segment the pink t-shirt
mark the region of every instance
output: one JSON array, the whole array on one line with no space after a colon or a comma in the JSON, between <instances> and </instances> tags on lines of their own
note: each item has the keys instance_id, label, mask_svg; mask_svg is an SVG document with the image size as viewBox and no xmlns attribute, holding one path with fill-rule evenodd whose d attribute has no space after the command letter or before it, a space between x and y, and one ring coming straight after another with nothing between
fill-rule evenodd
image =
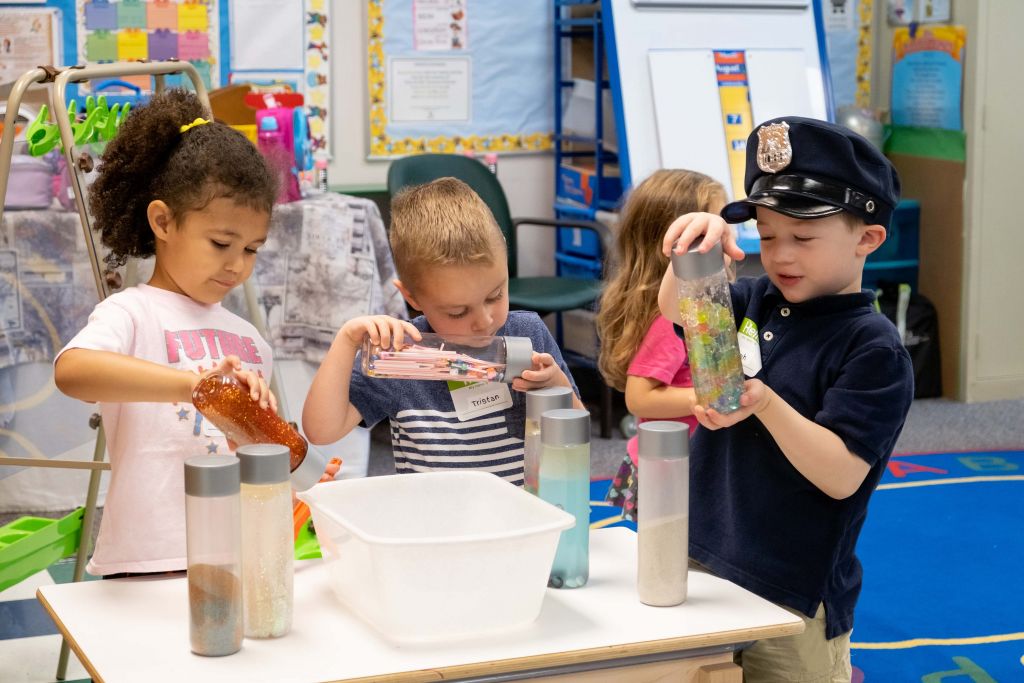
<instances>
[{"instance_id":1,"label":"pink t-shirt","mask_svg":"<svg viewBox=\"0 0 1024 683\"><path fill-rule=\"evenodd\" d=\"M682 339L674 331L672 322L659 314L649 328L627 371L627 375L649 378L673 387L692 387L693 383L686 348ZM637 437L632 437L627 444L628 452L635 465L637 461ZM698 424L693 415L673 419L688 424L691 434ZM649 420L639 417L638 424Z\"/></svg>"},{"instance_id":2,"label":"pink t-shirt","mask_svg":"<svg viewBox=\"0 0 1024 683\"><path fill-rule=\"evenodd\" d=\"M225 438L211 430L190 403L101 403L100 407L111 465L111 478L95 550L87 568L93 574L172 571L186 569L184 460L195 455L229 453ZM205 305L179 294L141 284L110 296L95 307L87 324L61 352L74 348L116 352L179 369L201 371L210 369L227 354L241 357L243 368L271 377L272 349L251 324L217 304Z\"/></svg>"}]
</instances>

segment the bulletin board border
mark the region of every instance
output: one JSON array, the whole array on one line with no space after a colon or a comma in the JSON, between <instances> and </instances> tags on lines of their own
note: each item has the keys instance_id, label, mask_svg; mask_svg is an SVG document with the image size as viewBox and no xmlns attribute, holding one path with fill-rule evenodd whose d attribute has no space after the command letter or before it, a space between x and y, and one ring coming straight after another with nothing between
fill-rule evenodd
<instances>
[{"instance_id":1,"label":"bulletin board border","mask_svg":"<svg viewBox=\"0 0 1024 683\"><path fill-rule=\"evenodd\" d=\"M485 135L400 137L395 139L388 134L388 116L386 104L386 61L384 51L384 31L383 0L367 0L368 37L367 44L367 79L369 99L369 159L383 159L414 154L431 153L461 153L471 151L481 153L528 153L550 151L553 147L553 132L538 132Z\"/></svg>"}]
</instances>

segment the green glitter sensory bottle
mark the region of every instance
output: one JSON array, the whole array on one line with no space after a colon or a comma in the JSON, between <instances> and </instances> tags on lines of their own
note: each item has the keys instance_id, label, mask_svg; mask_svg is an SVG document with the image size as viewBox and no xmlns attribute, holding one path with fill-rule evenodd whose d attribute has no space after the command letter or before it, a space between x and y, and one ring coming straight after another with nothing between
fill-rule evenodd
<instances>
[{"instance_id":1,"label":"green glitter sensory bottle","mask_svg":"<svg viewBox=\"0 0 1024 683\"><path fill-rule=\"evenodd\" d=\"M672 267L678 283L679 308L698 405L726 414L739 409L744 380L729 287L721 245L717 244L703 255L694 247L684 254L672 254Z\"/></svg>"}]
</instances>

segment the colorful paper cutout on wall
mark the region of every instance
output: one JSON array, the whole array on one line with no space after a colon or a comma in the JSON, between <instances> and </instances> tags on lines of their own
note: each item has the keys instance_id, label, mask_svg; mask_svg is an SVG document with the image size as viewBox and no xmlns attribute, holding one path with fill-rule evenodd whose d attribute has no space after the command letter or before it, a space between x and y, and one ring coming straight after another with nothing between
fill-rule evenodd
<instances>
[{"instance_id":1,"label":"colorful paper cutout on wall","mask_svg":"<svg viewBox=\"0 0 1024 683\"><path fill-rule=\"evenodd\" d=\"M175 58L194 62L208 88L212 89L220 86L220 70L215 67L220 50L219 3L228 0L201 2L170 0L76 0L78 53L84 60L93 63L120 60L165 60ZM148 94L152 85L150 77L139 78L144 94ZM91 92L91 84L83 83L78 86L81 92Z\"/></svg>"}]
</instances>

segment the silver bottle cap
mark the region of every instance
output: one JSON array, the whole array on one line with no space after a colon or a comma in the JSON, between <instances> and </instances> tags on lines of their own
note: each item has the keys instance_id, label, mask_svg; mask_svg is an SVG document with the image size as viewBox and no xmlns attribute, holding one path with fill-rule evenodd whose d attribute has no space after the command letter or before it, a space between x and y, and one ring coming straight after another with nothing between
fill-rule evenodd
<instances>
[{"instance_id":1,"label":"silver bottle cap","mask_svg":"<svg viewBox=\"0 0 1024 683\"><path fill-rule=\"evenodd\" d=\"M277 444L253 444L238 447L236 454L241 466L241 483L248 484L273 484L288 481L290 476L290 448Z\"/></svg>"},{"instance_id":2,"label":"silver bottle cap","mask_svg":"<svg viewBox=\"0 0 1024 683\"><path fill-rule=\"evenodd\" d=\"M192 457L186 460L184 464L185 492L187 496L204 497L221 497L239 494L240 474L239 462L236 457L226 455L220 456L208 455Z\"/></svg>"},{"instance_id":3,"label":"silver bottle cap","mask_svg":"<svg viewBox=\"0 0 1024 683\"><path fill-rule=\"evenodd\" d=\"M690 250L683 254L676 254L673 249L671 259L674 275L678 278L684 280L697 280L717 273L724 270L724 258L721 243L717 243L706 253L701 253L697 250L700 240L695 244L691 246Z\"/></svg>"},{"instance_id":4,"label":"silver bottle cap","mask_svg":"<svg viewBox=\"0 0 1024 683\"><path fill-rule=\"evenodd\" d=\"M543 413L549 410L572 408L573 390L568 387L554 386L526 391L526 419L540 421Z\"/></svg>"},{"instance_id":5,"label":"silver bottle cap","mask_svg":"<svg viewBox=\"0 0 1024 683\"><path fill-rule=\"evenodd\" d=\"M506 351L506 367L504 378L504 383L510 383L523 372L532 368L533 364L532 359L533 352L532 341L527 337L504 336Z\"/></svg>"},{"instance_id":6,"label":"silver bottle cap","mask_svg":"<svg viewBox=\"0 0 1024 683\"><path fill-rule=\"evenodd\" d=\"M651 421L638 424L638 453L640 457L649 458L668 459L685 458L689 456L688 445L689 428L685 423L670 421Z\"/></svg>"},{"instance_id":7,"label":"silver bottle cap","mask_svg":"<svg viewBox=\"0 0 1024 683\"><path fill-rule=\"evenodd\" d=\"M569 409L557 409L544 412L541 419L541 440L544 445L557 446L569 446L589 443L591 430L590 415L588 411L580 409L571 408Z\"/></svg>"}]
</instances>

